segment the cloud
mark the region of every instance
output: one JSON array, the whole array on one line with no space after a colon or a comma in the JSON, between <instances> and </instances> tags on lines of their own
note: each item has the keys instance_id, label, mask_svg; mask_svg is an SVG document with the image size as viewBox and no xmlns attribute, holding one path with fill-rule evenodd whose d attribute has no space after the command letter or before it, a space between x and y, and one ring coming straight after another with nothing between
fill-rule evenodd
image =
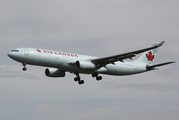
<instances>
[{"instance_id":1,"label":"cloud","mask_svg":"<svg viewBox=\"0 0 179 120\"><path fill-rule=\"evenodd\" d=\"M159 83L161 84L116 84L112 86L110 86L111 89L118 88L128 88L137 90L150 91L162 92L163 93L169 92L173 92L177 93L178 91L178 85L170 83L165 84Z\"/></svg>"},{"instance_id":2,"label":"cloud","mask_svg":"<svg viewBox=\"0 0 179 120\"><path fill-rule=\"evenodd\" d=\"M178 63L162 67L159 70L137 75L129 76L111 76L103 75L103 81L97 81L89 75L80 75L85 80L85 84L80 86L73 80L75 75L71 74L67 74L65 78L49 78L44 75L44 67L26 65L28 69L25 73L22 70L22 65L10 59L6 54L14 48L25 47L33 47L77 53L95 56L104 57L118 54L140 49L148 46L153 42L157 42L166 41L159 51L155 63L159 63L167 61L176 61L179 59L178 55L179 23L179 15L178 17L179 6L178 1L174 0L167 1L119 0L107 1L109 0L89 0L91 1L75 0L45 1L26 1L20 0L16 1L2 0L0 2L1 25L0 30L0 53L1 57L0 64L0 92L1 96L0 101L1 107L0 112L1 114L0 119L5 120L16 119L21 120L58 119L96 120L143 119L151 119L155 120L162 119L169 119L178 120Z\"/></svg>"},{"instance_id":3,"label":"cloud","mask_svg":"<svg viewBox=\"0 0 179 120\"><path fill-rule=\"evenodd\" d=\"M33 109L33 113L36 114L41 114L41 113L45 114L46 113L55 111L61 108L63 106L60 104L56 105L52 105L48 103L44 103L40 104Z\"/></svg>"},{"instance_id":4,"label":"cloud","mask_svg":"<svg viewBox=\"0 0 179 120\"><path fill-rule=\"evenodd\" d=\"M30 73L26 73L24 76L23 72L24 74L25 72L22 71L22 67L23 69L22 65L10 65L12 66L6 65L1 65L0 68L0 77L1 79L8 78L15 78L30 79L39 79L39 76L34 75ZM30 69L30 71L33 70L34 72L38 70L36 69Z\"/></svg>"}]
</instances>

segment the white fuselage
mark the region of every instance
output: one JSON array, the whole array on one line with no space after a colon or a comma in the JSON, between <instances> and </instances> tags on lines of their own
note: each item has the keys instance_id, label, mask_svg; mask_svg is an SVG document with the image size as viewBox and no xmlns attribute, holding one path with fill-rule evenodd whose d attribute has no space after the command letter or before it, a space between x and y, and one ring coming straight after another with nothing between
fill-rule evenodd
<instances>
[{"instance_id":1,"label":"white fuselage","mask_svg":"<svg viewBox=\"0 0 179 120\"><path fill-rule=\"evenodd\" d=\"M116 62L113 64L109 64L104 67L102 67L96 71L95 70L81 69L76 68L74 65L69 64L80 60L84 60L83 61L97 58L99 57L94 57L90 56L75 54L63 52L48 50L32 48L18 48L8 53L8 56L15 60L19 62L28 64L33 65L43 66L48 67L57 68L61 70L70 72L74 73L78 73L91 74L95 72L102 73L100 74L117 75L127 75L141 73L147 71L146 68L146 64L142 62L134 62L136 61L130 62L125 61L123 62Z\"/></svg>"}]
</instances>

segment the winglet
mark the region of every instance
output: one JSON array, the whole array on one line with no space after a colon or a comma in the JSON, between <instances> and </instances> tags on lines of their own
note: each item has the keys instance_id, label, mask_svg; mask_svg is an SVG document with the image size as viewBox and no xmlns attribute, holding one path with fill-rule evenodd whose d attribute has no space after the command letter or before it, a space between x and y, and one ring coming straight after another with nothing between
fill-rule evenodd
<instances>
[{"instance_id":1,"label":"winglet","mask_svg":"<svg viewBox=\"0 0 179 120\"><path fill-rule=\"evenodd\" d=\"M162 41L162 42L158 44L158 47L161 47L164 43L166 41Z\"/></svg>"}]
</instances>

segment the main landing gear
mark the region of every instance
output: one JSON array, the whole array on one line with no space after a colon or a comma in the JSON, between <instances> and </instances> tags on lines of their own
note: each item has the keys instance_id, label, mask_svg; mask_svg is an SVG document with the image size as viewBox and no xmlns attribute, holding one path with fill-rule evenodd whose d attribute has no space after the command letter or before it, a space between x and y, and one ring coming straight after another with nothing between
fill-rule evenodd
<instances>
[{"instance_id":1,"label":"main landing gear","mask_svg":"<svg viewBox=\"0 0 179 120\"><path fill-rule=\"evenodd\" d=\"M26 66L26 63L22 63L23 66L25 66L21 69L24 71L28 70L27 69Z\"/></svg>"},{"instance_id":2,"label":"main landing gear","mask_svg":"<svg viewBox=\"0 0 179 120\"><path fill-rule=\"evenodd\" d=\"M81 85L82 84L84 84L84 80L79 80L81 79L78 72L77 74L76 72L76 78L75 76L74 81L78 82L77 81L79 82L77 83Z\"/></svg>"},{"instance_id":3,"label":"main landing gear","mask_svg":"<svg viewBox=\"0 0 179 120\"><path fill-rule=\"evenodd\" d=\"M84 84L84 80L81 80L80 75L79 77L79 73L75 73L76 75L76 77L74 79L75 82L79 82L77 83L81 85L82 84ZM96 79L97 81L102 80L102 76L98 76L98 73L94 73L93 72L92 77L96 77Z\"/></svg>"},{"instance_id":4,"label":"main landing gear","mask_svg":"<svg viewBox=\"0 0 179 120\"><path fill-rule=\"evenodd\" d=\"M102 80L102 76L98 76L98 73L94 73L93 72L92 77L96 77L96 79L97 81Z\"/></svg>"}]
</instances>

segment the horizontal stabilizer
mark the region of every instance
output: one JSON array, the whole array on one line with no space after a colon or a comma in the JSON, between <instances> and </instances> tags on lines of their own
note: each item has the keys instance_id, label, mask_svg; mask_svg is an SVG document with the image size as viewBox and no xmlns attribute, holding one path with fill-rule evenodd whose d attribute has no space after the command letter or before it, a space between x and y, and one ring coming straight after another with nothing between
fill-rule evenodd
<instances>
[{"instance_id":1,"label":"horizontal stabilizer","mask_svg":"<svg viewBox=\"0 0 179 120\"><path fill-rule=\"evenodd\" d=\"M152 70L156 68L154 67L157 67L169 64L174 63L176 62L165 62L167 63L155 64L157 65L147 66L146 69L148 70Z\"/></svg>"},{"instance_id":2,"label":"horizontal stabilizer","mask_svg":"<svg viewBox=\"0 0 179 120\"><path fill-rule=\"evenodd\" d=\"M163 41L157 45L159 46L159 47L163 45L165 41Z\"/></svg>"}]
</instances>

